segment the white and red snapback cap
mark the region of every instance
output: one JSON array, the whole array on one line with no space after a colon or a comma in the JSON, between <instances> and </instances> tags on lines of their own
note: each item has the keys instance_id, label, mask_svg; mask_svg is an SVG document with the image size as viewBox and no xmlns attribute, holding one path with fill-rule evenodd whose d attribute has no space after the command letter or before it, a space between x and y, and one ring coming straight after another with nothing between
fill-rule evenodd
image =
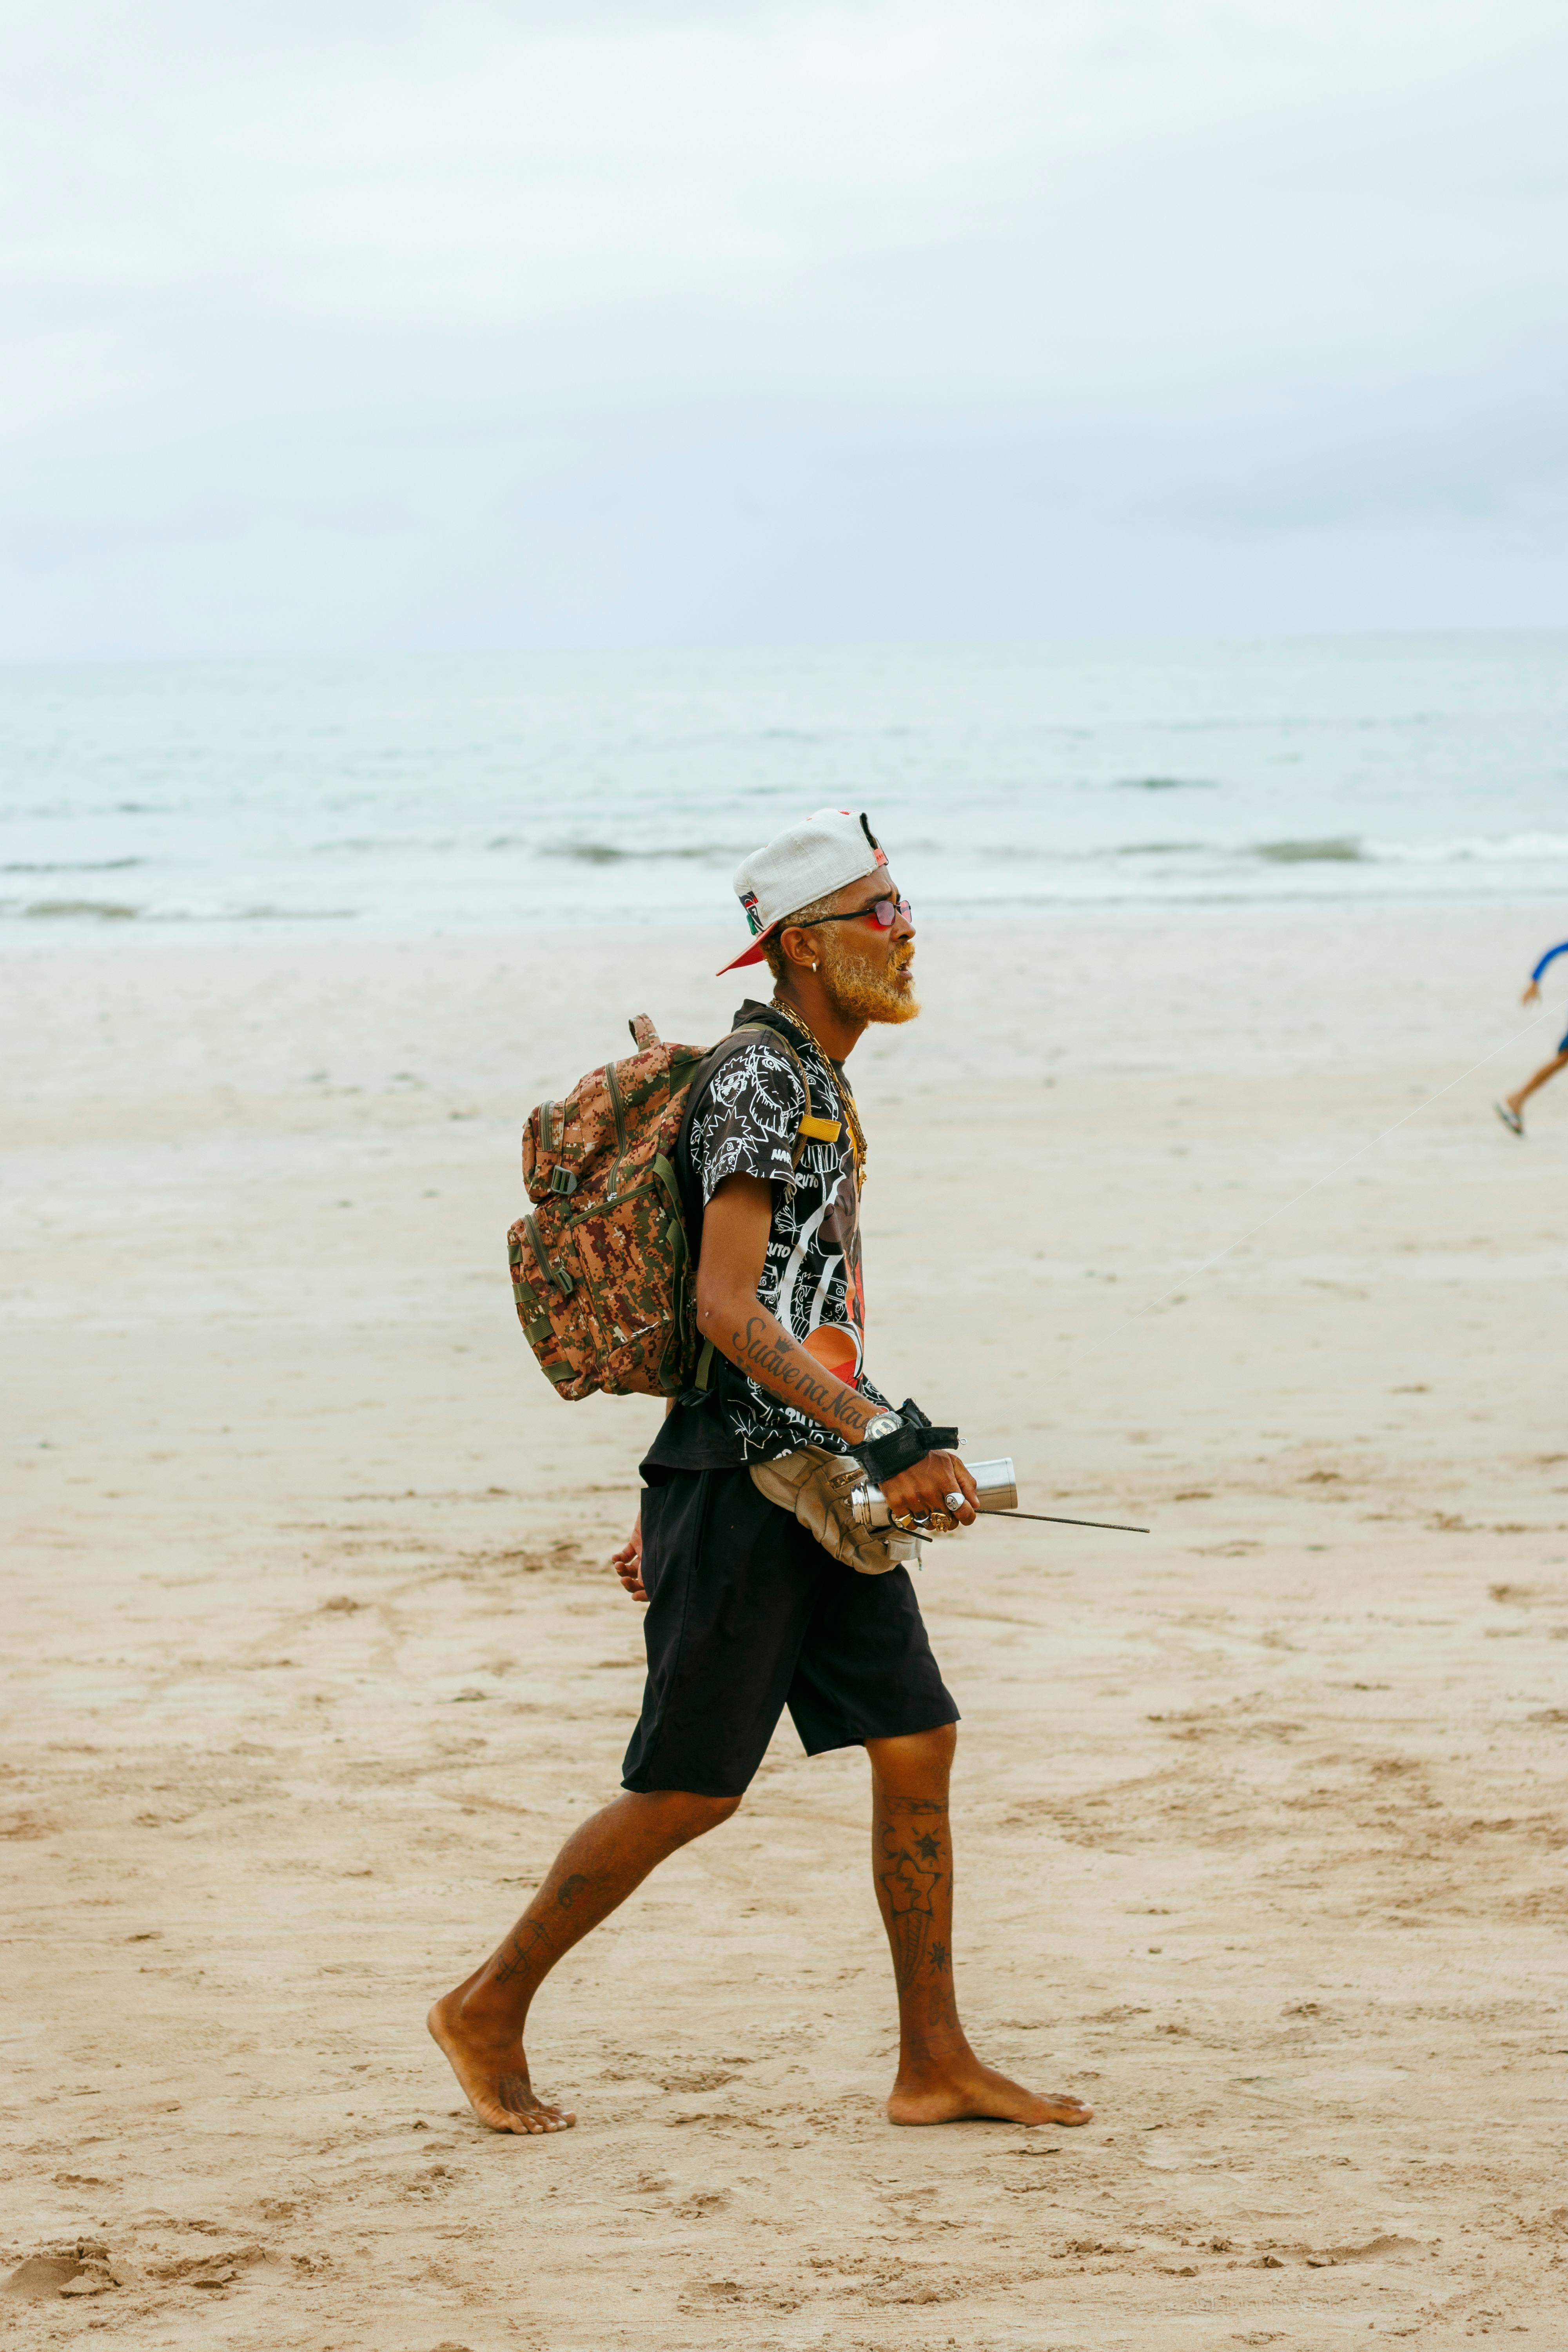
<instances>
[{"instance_id":1,"label":"white and red snapback cap","mask_svg":"<svg viewBox=\"0 0 1568 2352\"><path fill-rule=\"evenodd\" d=\"M819 811L749 855L736 870L733 884L752 936L749 945L720 971L725 971L763 961L766 939L792 913L888 865L887 856L870 831L866 814L829 809Z\"/></svg>"}]
</instances>

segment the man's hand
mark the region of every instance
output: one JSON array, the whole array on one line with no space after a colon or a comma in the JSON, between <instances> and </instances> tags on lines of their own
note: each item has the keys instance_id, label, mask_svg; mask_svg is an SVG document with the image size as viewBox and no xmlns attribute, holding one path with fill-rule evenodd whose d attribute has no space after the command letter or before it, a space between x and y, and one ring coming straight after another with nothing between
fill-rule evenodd
<instances>
[{"instance_id":1,"label":"man's hand","mask_svg":"<svg viewBox=\"0 0 1568 2352\"><path fill-rule=\"evenodd\" d=\"M1532 1002L1539 1001L1541 992L1538 983L1532 979L1528 984L1521 998L1521 1003L1527 1005Z\"/></svg>"},{"instance_id":2,"label":"man's hand","mask_svg":"<svg viewBox=\"0 0 1568 2352\"><path fill-rule=\"evenodd\" d=\"M639 1507L638 1516L628 1540L612 1556L612 1566L627 1593L645 1606L648 1598L641 1579L642 1540Z\"/></svg>"},{"instance_id":3,"label":"man's hand","mask_svg":"<svg viewBox=\"0 0 1568 2352\"><path fill-rule=\"evenodd\" d=\"M880 1488L891 1510L899 1516L917 1516L937 1510L944 1511L965 1526L974 1523L977 1491L972 1474L954 1453L936 1452L884 1483ZM950 1494L962 1494L963 1500L961 1507L952 1511L946 1499Z\"/></svg>"}]
</instances>

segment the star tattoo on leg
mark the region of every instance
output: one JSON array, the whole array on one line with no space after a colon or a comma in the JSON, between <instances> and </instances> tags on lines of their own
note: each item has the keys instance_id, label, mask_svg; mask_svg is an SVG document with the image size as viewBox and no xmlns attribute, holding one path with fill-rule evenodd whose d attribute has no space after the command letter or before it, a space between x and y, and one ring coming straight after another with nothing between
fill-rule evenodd
<instances>
[{"instance_id":1,"label":"star tattoo on leg","mask_svg":"<svg viewBox=\"0 0 1568 2352\"><path fill-rule=\"evenodd\" d=\"M892 1850L892 1823L884 1824L884 1853L894 1865L879 1873L889 1916L889 1934L894 1953L896 1983L901 1994L916 1981L933 1918L933 1895L941 1881L940 1874L920 1868L907 1849Z\"/></svg>"}]
</instances>

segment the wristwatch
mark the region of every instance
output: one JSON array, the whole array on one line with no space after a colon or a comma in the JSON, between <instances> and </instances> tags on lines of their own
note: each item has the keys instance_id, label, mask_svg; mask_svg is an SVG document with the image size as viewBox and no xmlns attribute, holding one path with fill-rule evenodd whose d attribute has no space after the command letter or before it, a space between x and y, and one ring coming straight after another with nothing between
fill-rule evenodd
<instances>
[{"instance_id":1,"label":"wristwatch","mask_svg":"<svg viewBox=\"0 0 1568 2352\"><path fill-rule=\"evenodd\" d=\"M878 1414L852 1451L871 1480L879 1485L919 1463L934 1451L956 1448L960 1437L956 1428L936 1428L912 1400L906 1400L900 1411L887 1410Z\"/></svg>"}]
</instances>

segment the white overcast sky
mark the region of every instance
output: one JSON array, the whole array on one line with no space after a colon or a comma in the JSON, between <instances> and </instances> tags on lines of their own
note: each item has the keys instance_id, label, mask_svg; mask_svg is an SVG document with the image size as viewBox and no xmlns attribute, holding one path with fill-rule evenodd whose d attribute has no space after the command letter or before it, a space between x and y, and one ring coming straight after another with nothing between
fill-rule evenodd
<instances>
[{"instance_id":1,"label":"white overcast sky","mask_svg":"<svg viewBox=\"0 0 1568 2352\"><path fill-rule=\"evenodd\" d=\"M412 5L406 0L0 0L0 655L180 653L1130 630L1568 625L1568 12L1559 0L788 0L788 5Z\"/></svg>"}]
</instances>

